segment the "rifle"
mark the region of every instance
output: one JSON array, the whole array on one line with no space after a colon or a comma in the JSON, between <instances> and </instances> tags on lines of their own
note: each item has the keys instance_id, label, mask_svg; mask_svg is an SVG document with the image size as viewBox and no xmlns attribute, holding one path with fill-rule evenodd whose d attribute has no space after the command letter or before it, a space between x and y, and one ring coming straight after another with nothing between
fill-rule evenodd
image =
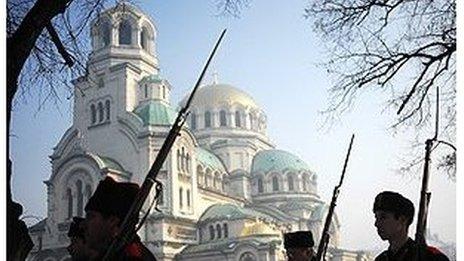
<instances>
[{"instance_id":1,"label":"rifle","mask_svg":"<svg viewBox=\"0 0 464 261\"><path fill-rule=\"evenodd\" d=\"M415 240L419 248L417 258L419 260L423 259L423 252L422 250L424 246L427 246L426 239L426 227L427 223L428 207L430 202L431 196L431 192L428 191L429 175L430 161L430 157L434 142L437 141L438 136L439 120L439 88L437 88L436 114L435 131L435 135L431 138L426 140L425 145L425 154L424 165L421 190L419 207L418 216L416 229Z\"/></svg>"},{"instance_id":2,"label":"rifle","mask_svg":"<svg viewBox=\"0 0 464 261\"><path fill-rule=\"evenodd\" d=\"M227 29L224 29L221 34L208 58L198 79L187 101L178 114L155 160L146 176L141 188L136 197L124 219L121 226L121 231L118 236L113 239L102 260L112 260L112 257L128 243L130 243L136 232L135 228L140 210L149 194L154 183L157 183L156 178L160 170L176 139L179 134L182 127L185 122L188 115L188 110L194 96L215 53ZM144 218L138 226L139 228L143 224Z\"/></svg>"},{"instance_id":3,"label":"rifle","mask_svg":"<svg viewBox=\"0 0 464 261\"><path fill-rule=\"evenodd\" d=\"M327 249L330 237L329 230L333 215L336 203L345 174L347 165L351 151L352 146L354 138L354 133L351 138L347 154L345 160L341 177L339 184L334 188L333 194L331 202L325 222L318 247L316 258L315 260L318 261L325 260L325 256Z\"/></svg>"}]
</instances>

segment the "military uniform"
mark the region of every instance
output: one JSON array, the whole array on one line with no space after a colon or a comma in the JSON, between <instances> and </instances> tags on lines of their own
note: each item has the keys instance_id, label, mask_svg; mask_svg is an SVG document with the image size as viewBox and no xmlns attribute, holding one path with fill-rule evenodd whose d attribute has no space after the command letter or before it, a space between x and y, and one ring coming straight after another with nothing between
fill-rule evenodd
<instances>
[{"instance_id":1,"label":"military uniform","mask_svg":"<svg viewBox=\"0 0 464 261\"><path fill-rule=\"evenodd\" d=\"M132 243L127 244L121 252L117 254L115 259L113 258L116 261L156 261L156 259L149 249L144 246L141 242L139 237L137 236L136 235L136 239L132 241Z\"/></svg>"},{"instance_id":2,"label":"military uniform","mask_svg":"<svg viewBox=\"0 0 464 261\"><path fill-rule=\"evenodd\" d=\"M409 238L405 245L400 248L396 253L392 253L391 251L387 250L383 252L375 258L375 261L415 261L417 258L418 248L416 242L410 238ZM424 252L424 256L422 261L450 261L441 251L434 247L429 246L422 249Z\"/></svg>"}]
</instances>

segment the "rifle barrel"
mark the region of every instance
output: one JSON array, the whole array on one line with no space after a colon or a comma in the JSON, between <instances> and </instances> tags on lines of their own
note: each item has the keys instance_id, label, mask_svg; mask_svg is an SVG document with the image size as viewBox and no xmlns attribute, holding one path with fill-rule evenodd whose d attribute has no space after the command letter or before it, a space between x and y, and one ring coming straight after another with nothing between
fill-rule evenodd
<instances>
[{"instance_id":1,"label":"rifle barrel","mask_svg":"<svg viewBox=\"0 0 464 261\"><path fill-rule=\"evenodd\" d=\"M215 54L217 49L225 34L226 30L225 28L221 34L208 58L198 79L186 103L179 112L162 146L143 183L140 190L130 208L121 225L121 232L112 242L106 252L102 260L111 260L111 257L127 243L130 242L135 234L134 228L136 224L134 222L136 215L137 217L145 201L149 194L159 172L163 165L165 160L177 137L178 136L188 114L188 109L196 91L198 88L211 61Z\"/></svg>"},{"instance_id":2,"label":"rifle barrel","mask_svg":"<svg viewBox=\"0 0 464 261\"><path fill-rule=\"evenodd\" d=\"M327 215L324 225L323 232L322 230L321 236L316 255L316 261L320 261L325 259L325 255L328 245L330 238L329 230L333 215L336 204L336 201L338 197L340 188L344 179L345 174L349 157L351 153L352 146L354 139L354 133L351 138L344 164L341 177L338 185L335 186L330 206Z\"/></svg>"}]
</instances>

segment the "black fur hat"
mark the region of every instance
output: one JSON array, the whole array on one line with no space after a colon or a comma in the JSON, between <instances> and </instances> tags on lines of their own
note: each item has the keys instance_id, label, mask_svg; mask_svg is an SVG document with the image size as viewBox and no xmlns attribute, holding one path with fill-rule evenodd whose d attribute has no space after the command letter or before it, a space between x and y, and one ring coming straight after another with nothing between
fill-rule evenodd
<instances>
[{"instance_id":1,"label":"black fur hat","mask_svg":"<svg viewBox=\"0 0 464 261\"><path fill-rule=\"evenodd\" d=\"M140 189L138 185L134 183L121 182L117 182L110 177L106 177L104 180L100 181L99 185L97 186L96 190L89 200L85 207L85 211L91 211L89 210L97 211L103 214L108 216L113 215L117 217L122 221L125 217L136 197L136 196Z\"/></svg>"},{"instance_id":2,"label":"black fur hat","mask_svg":"<svg viewBox=\"0 0 464 261\"><path fill-rule=\"evenodd\" d=\"M285 233L284 236L284 245L286 249L290 248L309 247L313 247L314 245L314 240L311 231L296 231L298 232Z\"/></svg>"},{"instance_id":3,"label":"black fur hat","mask_svg":"<svg viewBox=\"0 0 464 261\"><path fill-rule=\"evenodd\" d=\"M384 191L376 196L373 208L373 212L380 210L390 212L398 216L405 216L408 220L408 226L412 223L414 215L414 206L412 202L398 193L390 191Z\"/></svg>"}]
</instances>

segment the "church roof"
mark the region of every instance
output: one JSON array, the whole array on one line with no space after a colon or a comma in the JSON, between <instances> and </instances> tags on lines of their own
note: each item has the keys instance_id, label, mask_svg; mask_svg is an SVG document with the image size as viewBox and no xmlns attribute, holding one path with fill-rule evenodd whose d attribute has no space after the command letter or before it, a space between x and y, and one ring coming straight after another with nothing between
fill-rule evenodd
<instances>
[{"instance_id":1,"label":"church roof","mask_svg":"<svg viewBox=\"0 0 464 261\"><path fill-rule=\"evenodd\" d=\"M151 75L143 77L141 81L141 83L146 83L144 82L151 83L158 83L162 82L162 80L159 74L151 74Z\"/></svg>"},{"instance_id":2,"label":"church roof","mask_svg":"<svg viewBox=\"0 0 464 261\"><path fill-rule=\"evenodd\" d=\"M232 204L215 204L207 209L200 218L199 222L212 222L220 220L230 220L245 219L249 218L250 219L263 218L268 219L272 219L271 217L264 214L251 209L245 208Z\"/></svg>"},{"instance_id":3,"label":"church roof","mask_svg":"<svg viewBox=\"0 0 464 261\"><path fill-rule=\"evenodd\" d=\"M134 111L135 114L139 116L143 120L144 126L151 125L172 125L175 119L177 113L172 107L165 103L160 101L155 100L151 100L138 106Z\"/></svg>"},{"instance_id":4,"label":"church roof","mask_svg":"<svg viewBox=\"0 0 464 261\"><path fill-rule=\"evenodd\" d=\"M103 168L106 167L110 169L116 170L118 171L125 172L124 168L116 161L113 159L108 157L98 156L102 161L104 165Z\"/></svg>"},{"instance_id":5,"label":"church roof","mask_svg":"<svg viewBox=\"0 0 464 261\"><path fill-rule=\"evenodd\" d=\"M237 243L237 239L233 238L220 240L216 240L208 242L203 243L198 245L191 245L184 248L180 254L182 255L212 251L217 251L229 249L232 249L238 246L246 244L250 244L256 246L261 246L271 244L275 244L277 245L281 243L281 239L278 239L274 236L257 236L255 235L252 237L241 238Z\"/></svg>"},{"instance_id":6,"label":"church roof","mask_svg":"<svg viewBox=\"0 0 464 261\"><path fill-rule=\"evenodd\" d=\"M34 232L41 231L45 230L45 229L47 218L46 218L42 220L32 226L28 228L29 232Z\"/></svg>"},{"instance_id":7,"label":"church roof","mask_svg":"<svg viewBox=\"0 0 464 261\"><path fill-rule=\"evenodd\" d=\"M284 211L288 211L304 209L308 209L312 210L313 208L308 204L304 202L296 200L290 200L285 203L279 206L279 210L280 209Z\"/></svg>"},{"instance_id":8,"label":"church roof","mask_svg":"<svg viewBox=\"0 0 464 261\"><path fill-rule=\"evenodd\" d=\"M274 150L266 150L258 152L253 159L251 171L253 173L258 172L262 172L266 173L270 171L280 172L289 171L310 171L310 167L302 160L298 157L286 151L272 149Z\"/></svg>"},{"instance_id":9,"label":"church roof","mask_svg":"<svg viewBox=\"0 0 464 261\"><path fill-rule=\"evenodd\" d=\"M216 155L205 149L197 146L196 151L197 160L204 165L211 168L215 170L218 170L222 172L226 172L224 165L222 162Z\"/></svg>"},{"instance_id":10,"label":"church roof","mask_svg":"<svg viewBox=\"0 0 464 261\"><path fill-rule=\"evenodd\" d=\"M328 205L323 203L324 204L319 204L311 215L310 219L315 220L321 220L325 219L326 213L328 211L329 207Z\"/></svg>"}]
</instances>

